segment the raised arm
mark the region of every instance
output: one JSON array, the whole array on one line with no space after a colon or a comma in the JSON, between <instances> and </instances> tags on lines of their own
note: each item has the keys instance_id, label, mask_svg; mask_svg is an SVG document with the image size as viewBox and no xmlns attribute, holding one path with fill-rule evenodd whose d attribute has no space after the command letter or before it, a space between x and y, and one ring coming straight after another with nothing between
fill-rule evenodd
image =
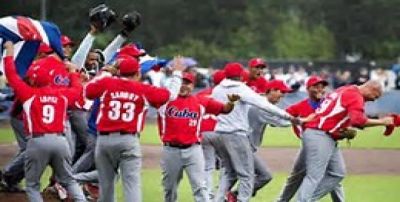
<instances>
[{"instance_id":1,"label":"raised arm","mask_svg":"<svg viewBox=\"0 0 400 202\"><path fill-rule=\"evenodd\" d=\"M84 67L85 62L88 54L90 50L91 49L95 38L96 28L92 25L91 24L91 29L90 31L85 37L80 44L78 48L74 54L71 60L74 64L78 65L79 68Z\"/></svg>"},{"instance_id":2,"label":"raised arm","mask_svg":"<svg viewBox=\"0 0 400 202\"><path fill-rule=\"evenodd\" d=\"M6 56L3 61L4 61L4 68L6 77L11 88L15 89L14 90L15 95L22 101L24 101L28 99L32 96L33 92L34 89L28 85L21 79L17 73L15 64L14 59L14 46L12 42L8 41L4 43L4 47L6 51Z\"/></svg>"}]
</instances>

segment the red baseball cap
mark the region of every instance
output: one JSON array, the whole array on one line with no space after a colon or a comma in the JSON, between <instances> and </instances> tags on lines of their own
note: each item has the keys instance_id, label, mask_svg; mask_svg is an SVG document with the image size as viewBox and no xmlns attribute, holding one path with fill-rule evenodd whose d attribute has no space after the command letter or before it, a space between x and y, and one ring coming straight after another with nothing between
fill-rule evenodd
<instances>
[{"instance_id":1,"label":"red baseball cap","mask_svg":"<svg viewBox=\"0 0 400 202\"><path fill-rule=\"evenodd\" d=\"M120 56L125 55L130 56L136 58L137 58L146 54L146 53L143 49L139 49L135 44L131 43L126 45L120 49L119 54Z\"/></svg>"},{"instance_id":2,"label":"red baseball cap","mask_svg":"<svg viewBox=\"0 0 400 202\"><path fill-rule=\"evenodd\" d=\"M223 70L217 70L217 72L216 70L212 76L213 81L214 85L218 85L225 77L225 74Z\"/></svg>"},{"instance_id":3,"label":"red baseball cap","mask_svg":"<svg viewBox=\"0 0 400 202\"><path fill-rule=\"evenodd\" d=\"M41 43L38 50L38 53L43 53L47 54L53 52L53 51L49 46L44 43Z\"/></svg>"},{"instance_id":4,"label":"red baseball cap","mask_svg":"<svg viewBox=\"0 0 400 202\"><path fill-rule=\"evenodd\" d=\"M134 58L130 57L124 57L126 58L119 59L118 62L119 62L118 65L119 73L122 75L126 75L133 74L139 71L139 65L138 61Z\"/></svg>"},{"instance_id":5,"label":"red baseball cap","mask_svg":"<svg viewBox=\"0 0 400 202\"><path fill-rule=\"evenodd\" d=\"M248 65L250 68L259 67L267 67L267 65L264 59L260 58L253 58L249 60Z\"/></svg>"},{"instance_id":6,"label":"red baseball cap","mask_svg":"<svg viewBox=\"0 0 400 202\"><path fill-rule=\"evenodd\" d=\"M269 81L266 85L266 91L269 90L274 90L272 89L279 90L283 93L287 93L292 92L292 89L285 84L282 80L273 80Z\"/></svg>"},{"instance_id":7,"label":"red baseball cap","mask_svg":"<svg viewBox=\"0 0 400 202\"><path fill-rule=\"evenodd\" d=\"M61 38L61 40L62 46L66 46L69 45L74 46L74 42L67 36L66 35L62 35Z\"/></svg>"},{"instance_id":8,"label":"red baseball cap","mask_svg":"<svg viewBox=\"0 0 400 202\"><path fill-rule=\"evenodd\" d=\"M224 70L226 78L240 77L244 69L242 64L236 62L232 62L225 65Z\"/></svg>"},{"instance_id":9,"label":"red baseball cap","mask_svg":"<svg viewBox=\"0 0 400 202\"><path fill-rule=\"evenodd\" d=\"M306 85L307 89L308 88L315 85L319 83L321 83L325 86L327 86L329 83L325 80L318 76L312 76L307 80Z\"/></svg>"},{"instance_id":10,"label":"red baseball cap","mask_svg":"<svg viewBox=\"0 0 400 202\"><path fill-rule=\"evenodd\" d=\"M196 82L195 81L195 77L192 73L184 72L182 76L182 79L187 80L192 83Z\"/></svg>"}]
</instances>

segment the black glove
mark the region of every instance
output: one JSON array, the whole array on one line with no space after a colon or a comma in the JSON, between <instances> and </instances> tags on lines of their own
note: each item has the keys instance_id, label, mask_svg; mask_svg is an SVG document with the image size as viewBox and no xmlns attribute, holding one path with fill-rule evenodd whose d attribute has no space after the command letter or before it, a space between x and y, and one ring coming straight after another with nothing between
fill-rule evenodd
<instances>
[{"instance_id":1,"label":"black glove","mask_svg":"<svg viewBox=\"0 0 400 202\"><path fill-rule=\"evenodd\" d=\"M116 20L116 16L115 12L108 7L104 4L101 4L96 7L91 9L89 15L90 23L95 26L97 30L102 31L112 23Z\"/></svg>"},{"instance_id":2,"label":"black glove","mask_svg":"<svg viewBox=\"0 0 400 202\"><path fill-rule=\"evenodd\" d=\"M126 36L135 29L141 24L141 16L139 12L135 11L128 13L123 16L122 19L122 23L124 27L123 31L122 29L122 34Z\"/></svg>"}]
</instances>

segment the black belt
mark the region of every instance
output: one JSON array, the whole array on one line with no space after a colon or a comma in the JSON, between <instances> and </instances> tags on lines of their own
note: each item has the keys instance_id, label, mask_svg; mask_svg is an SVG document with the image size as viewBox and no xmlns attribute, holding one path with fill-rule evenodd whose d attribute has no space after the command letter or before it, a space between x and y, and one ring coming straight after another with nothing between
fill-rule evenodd
<instances>
[{"instance_id":1,"label":"black belt","mask_svg":"<svg viewBox=\"0 0 400 202\"><path fill-rule=\"evenodd\" d=\"M198 142L191 144L180 144L174 143L164 142L164 146L166 146L182 149L186 149L194 145L200 145L200 142Z\"/></svg>"},{"instance_id":2,"label":"black belt","mask_svg":"<svg viewBox=\"0 0 400 202\"><path fill-rule=\"evenodd\" d=\"M137 133L135 132L120 131L114 131L112 132L99 132L99 135L106 135L115 134L119 133L119 135L134 135Z\"/></svg>"}]
</instances>

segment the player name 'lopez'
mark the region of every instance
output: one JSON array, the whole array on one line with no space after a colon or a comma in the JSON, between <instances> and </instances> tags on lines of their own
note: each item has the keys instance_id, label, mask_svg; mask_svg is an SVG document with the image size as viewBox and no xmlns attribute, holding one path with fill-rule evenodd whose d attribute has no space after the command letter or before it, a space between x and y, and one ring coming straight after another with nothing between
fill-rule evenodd
<instances>
[{"instance_id":1,"label":"player name 'lopez'","mask_svg":"<svg viewBox=\"0 0 400 202\"><path fill-rule=\"evenodd\" d=\"M123 99L133 100L134 101L138 99L138 96L133 93L123 91L119 91L117 92L112 92L111 94L111 98L114 99L122 98Z\"/></svg>"},{"instance_id":2,"label":"player name 'lopez'","mask_svg":"<svg viewBox=\"0 0 400 202\"><path fill-rule=\"evenodd\" d=\"M57 103L58 99L57 97L49 96L40 96L40 102L43 103Z\"/></svg>"}]
</instances>

